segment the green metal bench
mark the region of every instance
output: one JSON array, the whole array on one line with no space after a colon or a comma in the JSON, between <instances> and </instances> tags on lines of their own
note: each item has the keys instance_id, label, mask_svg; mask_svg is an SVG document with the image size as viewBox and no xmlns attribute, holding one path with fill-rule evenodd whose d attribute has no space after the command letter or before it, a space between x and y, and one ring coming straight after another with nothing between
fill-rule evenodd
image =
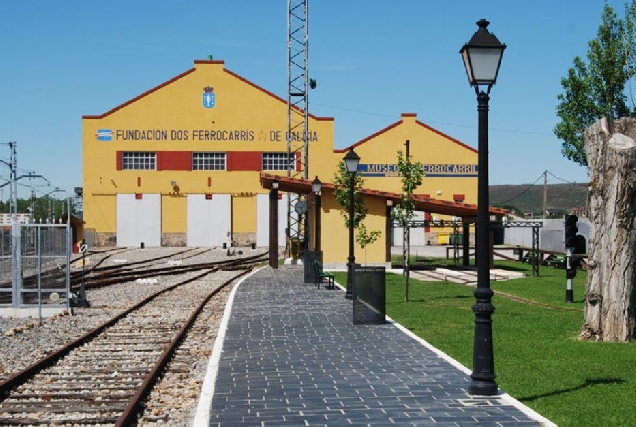
<instances>
[{"instance_id":1,"label":"green metal bench","mask_svg":"<svg viewBox=\"0 0 636 427\"><path fill-rule=\"evenodd\" d=\"M315 283L319 289L321 283L323 282L323 279L327 279L327 289L335 289L335 281L334 274L330 272L324 272L321 261L314 260L315 279Z\"/></svg>"},{"instance_id":2,"label":"green metal bench","mask_svg":"<svg viewBox=\"0 0 636 427\"><path fill-rule=\"evenodd\" d=\"M562 254L553 254L550 258L546 260L546 264L555 268L565 268L566 266L566 255Z\"/></svg>"},{"instance_id":3,"label":"green metal bench","mask_svg":"<svg viewBox=\"0 0 636 427\"><path fill-rule=\"evenodd\" d=\"M533 252L529 252L523 256L521 260L522 262L527 263L534 263L536 258L534 253Z\"/></svg>"}]
</instances>

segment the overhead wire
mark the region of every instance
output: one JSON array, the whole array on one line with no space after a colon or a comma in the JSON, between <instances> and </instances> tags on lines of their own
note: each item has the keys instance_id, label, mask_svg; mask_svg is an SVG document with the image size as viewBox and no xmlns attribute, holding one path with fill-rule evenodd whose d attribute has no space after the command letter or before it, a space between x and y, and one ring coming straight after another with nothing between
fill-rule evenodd
<instances>
[{"instance_id":1,"label":"overhead wire","mask_svg":"<svg viewBox=\"0 0 636 427\"><path fill-rule=\"evenodd\" d=\"M578 183L566 180L556 175L549 171L546 171L548 174L555 178L564 182L565 183L576 185L577 184L584 184L582 183Z\"/></svg>"},{"instance_id":2,"label":"overhead wire","mask_svg":"<svg viewBox=\"0 0 636 427\"><path fill-rule=\"evenodd\" d=\"M560 197L566 197L566 193L571 192L578 186L587 185L586 183L578 183L566 180L558 176L551 172L546 170L546 173L554 178L559 180L565 183L570 185L563 188L556 187L558 191L555 195L553 189L553 194L551 194L551 199L557 199ZM584 200L579 200L579 202L584 202Z\"/></svg>"},{"instance_id":3,"label":"overhead wire","mask_svg":"<svg viewBox=\"0 0 636 427\"><path fill-rule=\"evenodd\" d=\"M500 205L504 205L520 197L524 194L528 192L532 187L536 186L539 181L543 178L546 173L552 177L572 186L573 187L577 185L582 185L585 183L578 183L566 180L562 178L547 170L539 176L533 183L528 185L516 195L504 201L497 203ZM564 189L565 190L561 190L561 194L564 194L568 191ZM554 198L554 195L551 196Z\"/></svg>"},{"instance_id":4,"label":"overhead wire","mask_svg":"<svg viewBox=\"0 0 636 427\"><path fill-rule=\"evenodd\" d=\"M518 198L527 192L534 186L535 186L538 181L543 177L542 173L535 181L534 183L530 184L518 194L515 196L505 201L497 203L501 205L508 203Z\"/></svg>"},{"instance_id":5,"label":"overhead wire","mask_svg":"<svg viewBox=\"0 0 636 427\"><path fill-rule=\"evenodd\" d=\"M393 114L386 114L348 108L312 102L312 105L335 109L345 111L376 116L385 117L393 119L398 119L400 118ZM495 131L512 133L523 134L536 135L553 136L553 134L549 133L533 131L506 129L493 127L488 129L491 131ZM439 124L449 126L468 128L477 128L473 125L469 125L445 122L436 120L427 120L427 123L434 124Z\"/></svg>"}]
</instances>

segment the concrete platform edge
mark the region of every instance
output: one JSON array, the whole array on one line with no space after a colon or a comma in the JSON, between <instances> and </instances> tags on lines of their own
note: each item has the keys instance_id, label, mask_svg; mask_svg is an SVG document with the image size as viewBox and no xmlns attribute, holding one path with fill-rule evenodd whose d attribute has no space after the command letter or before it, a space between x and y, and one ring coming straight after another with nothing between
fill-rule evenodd
<instances>
[{"instance_id":1,"label":"concrete platform edge","mask_svg":"<svg viewBox=\"0 0 636 427\"><path fill-rule=\"evenodd\" d=\"M387 316L387 321L391 323L401 331L417 341L424 346L455 367L468 375L469 375L473 372L465 366L447 354L436 348L420 337L419 337L403 326ZM499 390L498 394L502 400L506 401L511 405L515 407L533 419L548 427L557 427L557 425L552 422L500 389Z\"/></svg>"}]
</instances>

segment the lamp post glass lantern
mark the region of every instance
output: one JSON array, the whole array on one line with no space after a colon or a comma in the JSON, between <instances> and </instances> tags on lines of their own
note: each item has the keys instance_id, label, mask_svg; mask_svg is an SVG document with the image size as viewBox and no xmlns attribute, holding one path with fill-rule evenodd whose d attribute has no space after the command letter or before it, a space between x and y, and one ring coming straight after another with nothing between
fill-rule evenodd
<instances>
[{"instance_id":1,"label":"lamp post glass lantern","mask_svg":"<svg viewBox=\"0 0 636 427\"><path fill-rule=\"evenodd\" d=\"M469 391L473 395L495 395L499 391L495 379L492 334L492 315L494 308L492 301L493 292L490 287L490 260L488 170L488 106L490 90L496 81L505 46L487 29L489 22L483 18L477 22L478 28L470 40L460 50L470 85L474 87L478 103L478 196L476 242L476 261L478 272L477 287L474 293L476 301L472 309L475 314L475 326L473 360L473 369Z\"/></svg>"},{"instance_id":2,"label":"lamp post glass lantern","mask_svg":"<svg viewBox=\"0 0 636 427\"><path fill-rule=\"evenodd\" d=\"M347 281L345 297L349 299L353 298L353 271L355 262L354 247L354 198L355 176L357 172L360 161L360 158L351 147L344 158L345 168L349 175L349 210L348 214L349 249L349 253L347 267Z\"/></svg>"},{"instance_id":3,"label":"lamp post glass lantern","mask_svg":"<svg viewBox=\"0 0 636 427\"><path fill-rule=\"evenodd\" d=\"M355 174L357 172L360 161L360 158L354 150L351 147L344 158L345 167L347 172L351 174Z\"/></svg>"},{"instance_id":4,"label":"lamp post glass lantern","mask_svg":"<svg viewBox=\"0 0 636 427\"><path fill-rule=\"evenodd\" d=\"M318 176L316 176L311 185L312 191L315 195L316 194L320 193L322 184L320 180L319 181Z\"/></svg>"}]
</instances>

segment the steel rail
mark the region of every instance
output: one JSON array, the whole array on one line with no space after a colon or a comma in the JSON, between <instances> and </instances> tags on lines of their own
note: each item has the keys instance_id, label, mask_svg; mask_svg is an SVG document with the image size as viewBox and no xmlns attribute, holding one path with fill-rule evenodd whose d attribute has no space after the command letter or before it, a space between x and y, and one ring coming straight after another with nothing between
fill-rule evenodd
<instances>
[{"instance_id":1,"label":"steel rail","mask_svg":"<svg viewBox=\"0 0 636 427\"><path fill-rule=\"evenodd\" d=\"M0 383L0 402L4 402L10 391L22 384L41 370L51 366L74 349L93 339L107 328L113 325L120 320L164 293L217 271L226 269L239 261L244 259L229 262L230 265L217 265L208 267L208 271L182 282L167 287L145 298L102 324L63 346L22 370L11 375Z\"/></svg>"},{"instance_id":2,"label":"steel rail","mask_svg":"<svg viewBox=\"0 0 636 427\"><path fill-rule=\"evenodd\" d=\"M238 278L243 276L251 270L247 267L246 269L225 282L218 288L214 290L202 301L194 312L190 316L184 325L176 336L160 357L158 361L148 374L137 391L131 398L128 404L115 424L116 427L120 427L132 425L137 419L143 410L143 402L161 376L164 369L168 365L181 342L182 342L191 328L195 321L213 296L217 295L221 290Z\"/></svg>"}]
</instances>

